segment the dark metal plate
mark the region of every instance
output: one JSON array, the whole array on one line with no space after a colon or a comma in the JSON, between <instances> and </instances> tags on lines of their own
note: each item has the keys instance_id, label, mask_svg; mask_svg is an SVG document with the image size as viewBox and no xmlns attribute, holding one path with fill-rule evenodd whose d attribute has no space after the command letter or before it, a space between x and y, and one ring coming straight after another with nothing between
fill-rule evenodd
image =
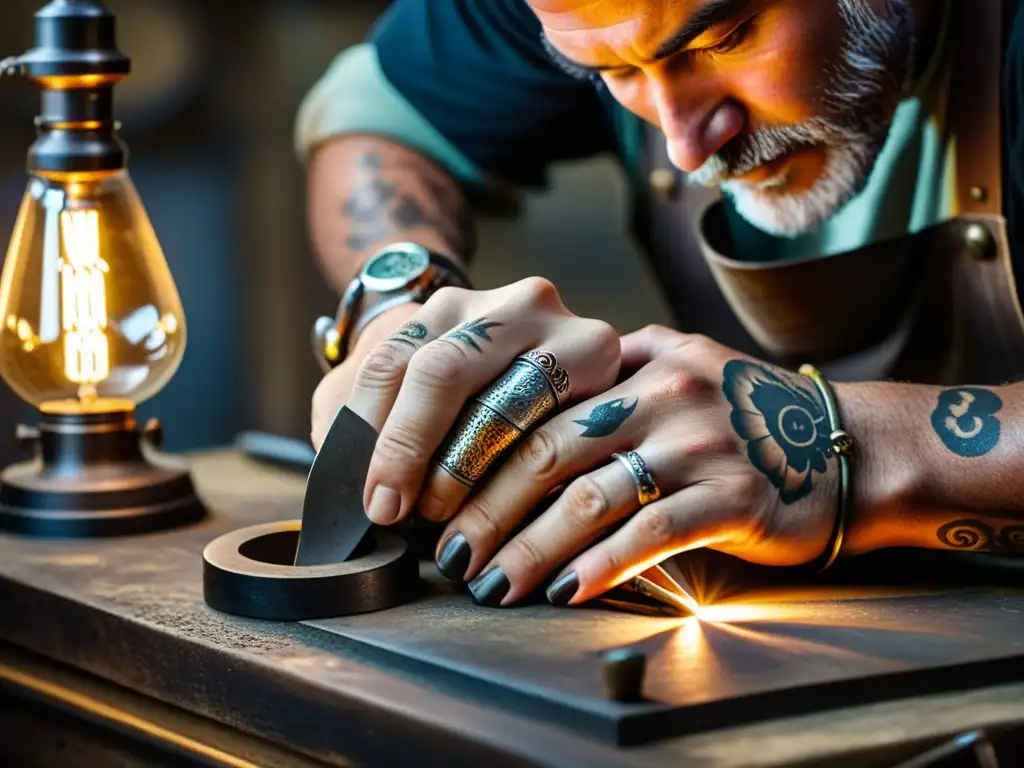
<instances>
[{"instance_id":1,"label":"dark metal plate","mask_svg":"<svg viewBox=\"0 0 1024 768\"><path fill-rule=\"evenodd\" d=\"M767 590L742 592L707 610L706 618L669 619L644 617L597 609L555 609L543 604L510 609L485 609L472 605L466 596L436 580L431 595L414 603L369 616L314 621L308 623L384 652L459 674L468 685L485 688L497 705L509 706L616 743L633 744L753 721L896 697L977 685L988 676L994 683L1024 677L1024 590L982 588L926 590L831 586L812 588L777 585ZM622 647L642 648L648 655L644 703L629 705L608 701L603 695L600 663L604 651Z\"/></svg>"}]
</instances>

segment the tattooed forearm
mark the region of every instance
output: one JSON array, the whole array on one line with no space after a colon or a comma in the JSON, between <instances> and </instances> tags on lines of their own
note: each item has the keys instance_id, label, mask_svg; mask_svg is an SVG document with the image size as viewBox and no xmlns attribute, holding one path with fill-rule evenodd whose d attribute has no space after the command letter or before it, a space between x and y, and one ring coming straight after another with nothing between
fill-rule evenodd
<instances>
[{"instance_id":1,"label":"tattooed forearm","mask_svg":"<svg viewBox=\"0 0 1024 768\"><path fill-rule=\"evenodd\" d=\"M967 458L981 457L993 450L998 443L1002 426L996 415L1002 407L1002 401L996 394L987 389L971 388L959 388L944 391L939 395L938 402L931 416L932 426L947 449L959 456Z\"/></svg>"},{"instance_id":2,"label":"tattooed forearm","mask_svg":"<svg viewBox=\"0 0 1024 768\"><path fill-rule=\"evenodd\" d=\"M996 521L989 522L979 519L965 518L949 522L941 526L937 532L937 538L943 546L951 549L988 552L1002 554L1024 555L1024 523L1000 523Z\"/></svg>"},{"instance_id":3,"label":"tattooed forearm","mask_svg":"<svg viewBox=\"0 0 1024 768\"><path fill-rule=\"evenodd\" d=\"M408 160L394 159L388 163L380 151L369 151L360 156L352 176L352 184L341 204L342 219L347 223L346 245L354 251L363 251L381 243L391 236L426 229L437 231L458 254L468 254L472 247L473 226L467 205L459 192L430 175L438 172L423 162L422 167Z\"/></svg>"},{"instance_id":4,"label":"tattooed forearm","mask_svg":"<svg viewBox=\"0 0 1024 768\"><path fill-rule=\"evenodd\" d=\"M585 419L575 420L574 423L586 428L579 436L589 438L607 437L616 432L634 412L639 402L639 398L634 398L632 403L628 405L625 399L621 398L596 406Z\"/></svg>"},{"instance_id":5,"label":"tattooed forearm","mask_svg":"<svg viewBox=\"0 0 1024 768\"><path fill-rule=\"evenodd\" d=\"M436 165L413 150L383 138L354 136L331 142L314 155L309 168L309 201L311 234L320 264L338 288L343 288L372 252L390 242L409 239L465 262L469 260L476 246L476 234L471 208L457 183Z\"/></svg>"},{"instance_id":6,"label":"tattooed forearm","mask_svg":"<svg viewBox=\"0 0 1024 768\"><path fill-rule=\"evenodd\" d=\"M731 423L738 436L746 442L749 461L779 490L782 503L790 504L804 498L811 492L815 473L825 473L828 469L828 461L833 455L825 409L817 392L790 375L782 376L760 365L741 360L733 360L726 364L723 373L723 391L732 406Z\"/></svg>"}]
</instances>

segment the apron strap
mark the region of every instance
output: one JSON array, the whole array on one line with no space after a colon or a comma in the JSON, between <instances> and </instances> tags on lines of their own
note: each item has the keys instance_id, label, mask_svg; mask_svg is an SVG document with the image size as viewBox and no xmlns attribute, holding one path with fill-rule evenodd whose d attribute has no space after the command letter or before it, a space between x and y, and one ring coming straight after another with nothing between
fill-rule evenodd
<instances>
[{"instance_id":1,"label":"apron strap","mask_svg":"<svg viewBox=\"0 0 1024 768\"><path fill-rule=\"evenodd\" d=\"M956 187L958 215L1002 214L1002 83L1003 45L1002 32L1003 0L946 0L952 4L953 28L956 32L956 46L949 111L950 127L956 143Z\"/></svg>"}]
</instances>

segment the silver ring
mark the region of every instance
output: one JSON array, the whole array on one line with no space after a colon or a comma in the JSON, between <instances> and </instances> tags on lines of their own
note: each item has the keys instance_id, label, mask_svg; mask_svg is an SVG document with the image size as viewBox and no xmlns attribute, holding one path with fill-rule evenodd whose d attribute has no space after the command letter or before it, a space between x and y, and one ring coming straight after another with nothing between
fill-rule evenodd
<instances>
[{"instance_id":1,"label":"silver ring","mask_svg":"<svg viewBox=\"0 0 1024 768\"><path fill-rule=\"evenodd\" d=\"M519 356L504 374L466 406L453 428L448 434L437 455L436 463L461 482L471 487L533 427L558 408L561 396L569 392L569 378L565 369L559 366L553 353L536 350Z\"/></svg>"},{"instance_id":2,"label":"silver ring","mask_svg":"<svg viewBox=\"0 0 1024 768\"><path fill-rule=\"evenodd\" d=\"M645 506L658 500L661 496L661 491L640 455L635 451L630 451L623 453L613 453L612 457L618 460L628 469L636 487L638 499L641 507Z\"/></svg>"}]
</instances>

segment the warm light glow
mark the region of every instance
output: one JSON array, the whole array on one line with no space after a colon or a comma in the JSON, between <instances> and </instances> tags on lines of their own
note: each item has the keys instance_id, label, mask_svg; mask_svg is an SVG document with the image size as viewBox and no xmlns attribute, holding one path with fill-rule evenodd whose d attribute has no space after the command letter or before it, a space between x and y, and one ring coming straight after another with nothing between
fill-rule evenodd
<instances>
[{"instance_id":1,"label":"warm light glow","mask_svg":"<svg viewBox=\"0 0 1024 768\"><path fill-rule=\"evenodd\" d=\"M110 267L99 255L99 216L96 210L64 210L60 216L64 256L61 266L61 291L64 340L64 370L68 380L80 384L97 384L109 376L109 347L106 335L107 321L107 308L105 274Z\"/></svg>"},{"instance_id":2,"label":"warm light glow","mask_svg":"<svg viewBox=\"0 0 1024 768\"><path fill-rule=\"evenodd\" d=\"M23 199L0 280L0 376L23 399L47 412L98 411L128 408L158 393L174 374L185 352L186 322L177 290L153 228L127 173L119 173L31 177Z\"/></svg>"}]
</instances>

